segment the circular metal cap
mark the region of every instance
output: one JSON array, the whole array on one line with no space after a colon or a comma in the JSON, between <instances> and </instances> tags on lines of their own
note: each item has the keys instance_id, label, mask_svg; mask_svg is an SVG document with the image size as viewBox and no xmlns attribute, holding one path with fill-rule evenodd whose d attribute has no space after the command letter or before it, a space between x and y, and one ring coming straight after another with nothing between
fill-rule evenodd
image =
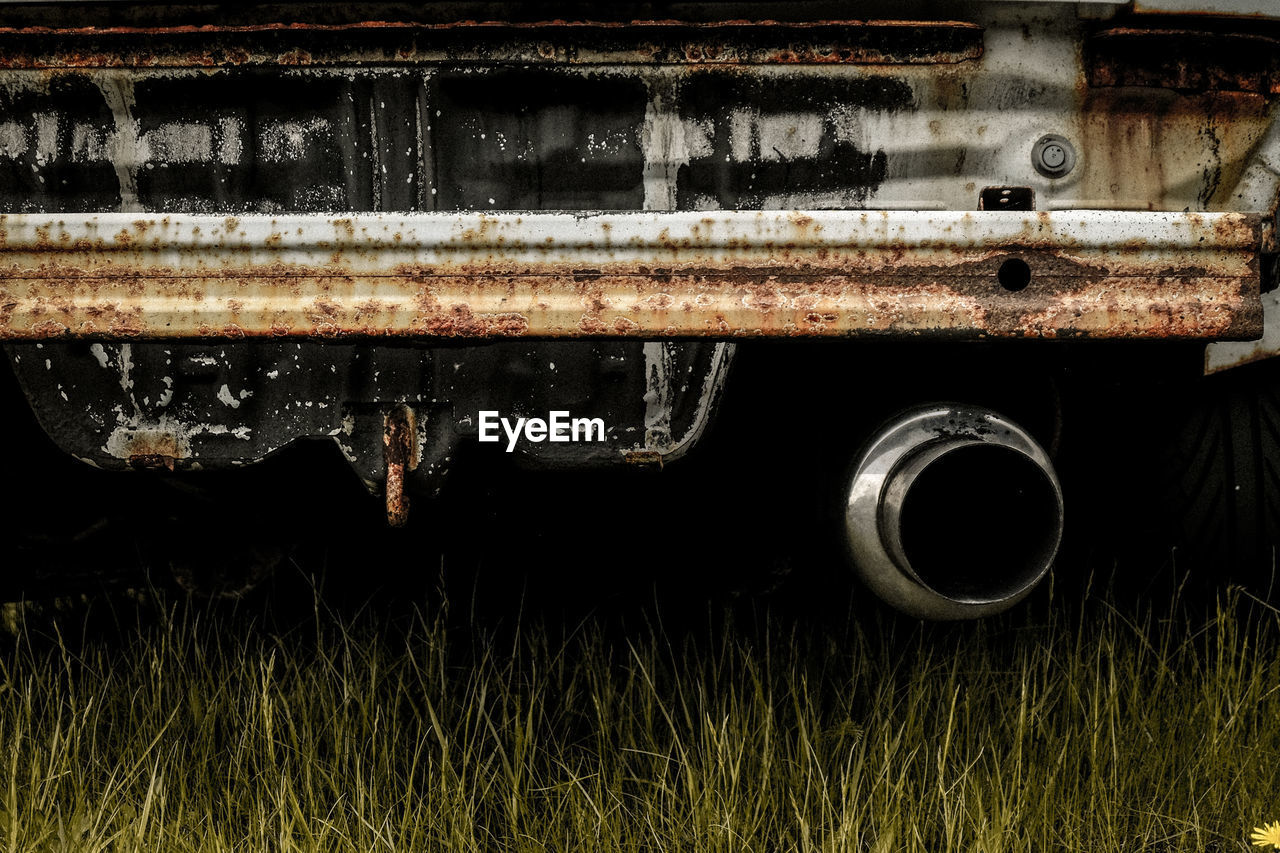
<instances>
[{"instance_id":1,"label":"circular metal cap","mask_svg":"<svg viewBox=\"0 0 1280 853\"><path fill-rule=\"evenodd\" d=\"M1055 134L1049 134L1040 138L1034 146L1032 154L1032 164L1038 173L1049 178L1062 178L1073 170L1076 162L1076 154L1073 146L1065 137Z\"/></svg>"}]
</instances>

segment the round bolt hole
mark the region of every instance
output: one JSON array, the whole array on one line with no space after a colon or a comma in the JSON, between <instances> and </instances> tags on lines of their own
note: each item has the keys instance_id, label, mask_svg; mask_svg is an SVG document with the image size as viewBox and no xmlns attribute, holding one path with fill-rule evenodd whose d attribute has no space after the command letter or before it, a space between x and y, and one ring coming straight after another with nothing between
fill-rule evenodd
<instances>
[{"instance_id":1,"label":"round bolt hole","mask_svg":"<svg viewBox=\"0 0 1280 853\"><path fill-rule=\"evenodd\" d=\"M999 268L997 275L1000 285L1005 289L1012 292L1020 291L1027 287L1031 280L1031 269L1026 262L1018 258L1009 258L1003 262Z\"/></svg>"}]
</instances>

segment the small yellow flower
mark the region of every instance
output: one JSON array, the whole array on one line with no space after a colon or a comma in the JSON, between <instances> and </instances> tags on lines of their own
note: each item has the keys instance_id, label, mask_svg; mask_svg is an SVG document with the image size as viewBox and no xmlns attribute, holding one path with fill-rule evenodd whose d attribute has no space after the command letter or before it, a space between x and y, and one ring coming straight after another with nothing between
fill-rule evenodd
<instances>
[{"instance_id":1,"label":"small yellow flower","mask_svg":"<svg viewBox=\"0 0 1280 853\"><path fill-rule=\"evenodd\" d=\"M1280 820L1268 825L1255 829L1251 837L1253 845L1261 847L1272 846L1275 850L1280 850Z\"/></svg>"}]
</instances>

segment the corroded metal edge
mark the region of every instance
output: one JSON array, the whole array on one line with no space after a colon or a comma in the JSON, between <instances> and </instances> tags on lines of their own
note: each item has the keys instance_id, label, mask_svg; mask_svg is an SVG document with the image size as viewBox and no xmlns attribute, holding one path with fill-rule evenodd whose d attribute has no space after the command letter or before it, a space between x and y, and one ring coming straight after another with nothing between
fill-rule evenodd
<instances>
[{"instance_id":1,"label":"corroded metal edge","mask_svg":"<svg viewBox=\"0 0 1280 853\"><path fill-rule=\"evenodd\" d=\"M1239 342L1224 342L1211 344L1205 348L1205 374L1212 374L1270 359L1280 355L1280 291L1272 290L1262 295L1264 328L1257 340Z\"/></svg>"},{"instance_id":2,"label":"corroded metal edge","mask_svg":"<svg viewBox=\"0 0 1280 853\"><path fill-rule=\"evenodd\" d=\"M626 22L549 20L532 22L468 21L441 23L372 20L340 24L295 23L86 27L0 27L0 69L221 68L232 66L322 67L369 63L391 64L520 62L529 64L818 65L837 64L912 65L959 64L982 56L982 26L957 20L832 20L812 21L738 20L707 22L640 20Z\"/></svg>"},{"instance_id":3,"label":"corroded metal edge","mask_svg":"<svg viewBox=\"0 0 1280 853\"><path fill-rule=\"evenodd\" d=\"M574 214L551 213L267 216L0 215L0 339L297 337L506 338L924 335L947 337L1249 339L1261 334L1259 283L1260 217L1233 213L813 211L803 212L713 212Z\"/></svg>"}]
</instances>

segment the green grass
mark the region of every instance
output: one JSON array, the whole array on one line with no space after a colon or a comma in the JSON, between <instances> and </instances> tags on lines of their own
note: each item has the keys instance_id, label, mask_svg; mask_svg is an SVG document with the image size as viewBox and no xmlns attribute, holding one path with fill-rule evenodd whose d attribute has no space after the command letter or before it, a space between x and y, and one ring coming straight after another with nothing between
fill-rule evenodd
<instances>
[{"instance_id":1,"label":"green grass","mask_svg":"<svg viewBox=\"0 0 1280 853\"><path fill-rule=\"evenodd\" d=\"M949 851L1245 851L1250 828L1280 817L1280 612L1232 591L1206 617L1125 616L1096 601L1073 616L1024 610L985 624L919 627L894 618L823 628L778 620L736 629L727 619L682 636L655 627L626 634L585 627L565 637L527 626L494 640L442 611L388 627L369 614L340 618L321 610L309 626L280 634L256 620L199 607L171 605L118 637L64 640L79 624L53 621L54 639L20 631L0 656L0 850L342 850Z\"/></svg>"}]
</instances>

